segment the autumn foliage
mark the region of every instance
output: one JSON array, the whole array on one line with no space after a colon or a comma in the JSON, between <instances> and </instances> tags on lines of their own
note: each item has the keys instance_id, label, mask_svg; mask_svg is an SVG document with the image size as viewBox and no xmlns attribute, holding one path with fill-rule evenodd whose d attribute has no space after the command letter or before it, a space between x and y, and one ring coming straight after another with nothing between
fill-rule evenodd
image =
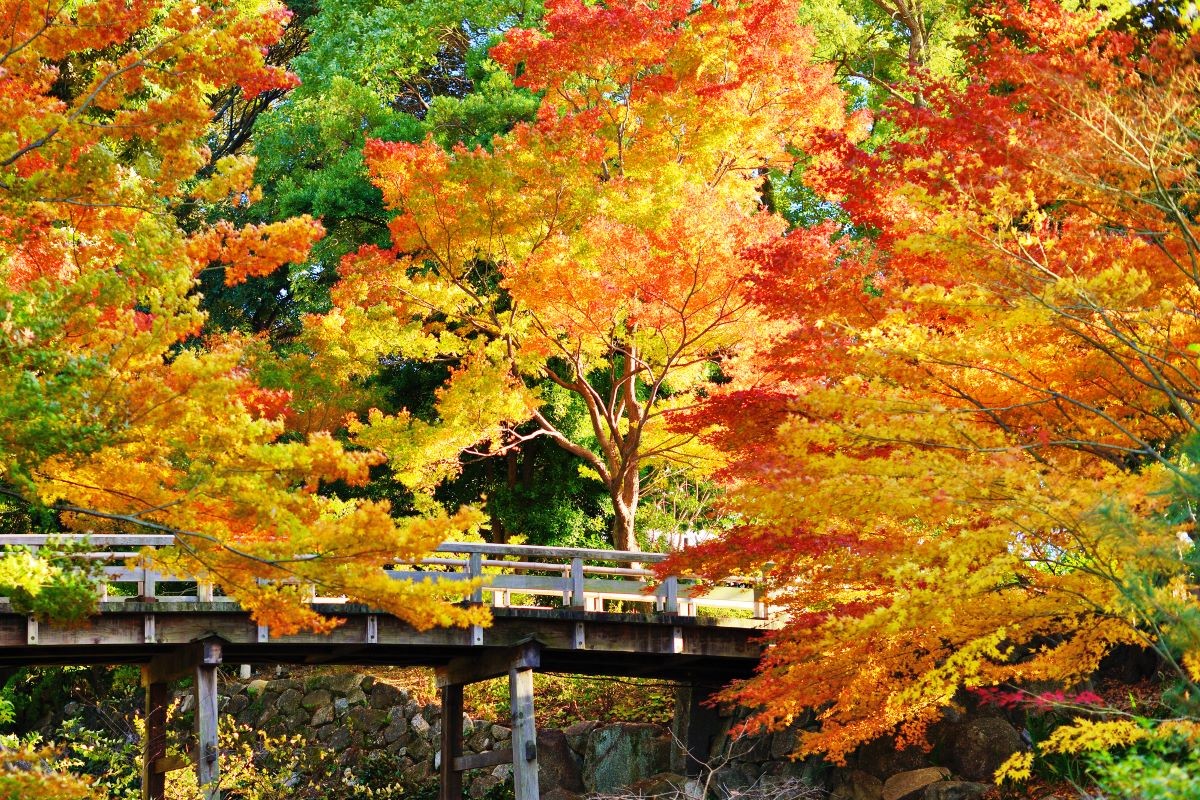
<instances>
[{"instance_id":1,"label":"autumn foliage","mask_svg":"<svg viewBox=\"0 0 1200 800\"><path fill-rule=\"evenodd\" d=\"M755 678L731 692L777 726L815 708L823 724L800 745L840 759L860 742L891 732L916 743L965 687L1050 681L1067 687L1085 679L1120 642L1156 647L1185 683L1198 680L1194 576L1189 570L1192 521L1186 509L1194 492L1197 255L1195 235L1197 40L1173 33L1140 37L1106 29L1102 16L1038 2L993 9L990 33L974 48L966 81L928 82L922 104L898 104L887 112L903 134L871 154L829 137L829 159L805 177L846 211L863 236L829 225L795 233L776 244L754 295L778 325L789 327L737 367L739 386L713 401L697 425L722 420L721 442L737 459L726 473L746 527L689 559L694 568L712 575L762 568L790 619Z\"/></svg>"},{"instance_id":2,"label":"autumn foliage","mask_svg":"<svg viewBox=\"0 0 1200 800\"><path fill-rule=\"evenodd\" d=\"M472 458L504 453L540 436L573 455L605 488L614 508L613 544L631 550L643 480L663 464L720 479L737 529L667 565L706 578L761 576L783 620L757 676L727 692L774 727L817 713L798 747L837 759L885 733L913 743L970 689L1003 686L997 697L1046 681L1065 699L1118 644L1153 647L1181 686L1177 719L1158 727L1089 719L1046 740L1047 751L1134 745L1164 732L1194 740L1200 682L1200 619L1193 543L1200 439L1200 231L1200 41L1182 15L1162 31L1047 0L958 8L929 30L912 3L881 4L888 26L908 27L908 54L863 73L872 36L852 38L838 67L860 80L843 93L803 17L830 20L799 0L547 2L544 17L504 3L472 9L496 36L486 68L438 61L471 50L469 26L416 36L438 78L422 84L410 63L394 107L421 107L424 121L474 119L420 93L488 74L504 108L462 136L383 114L369 92L336 98L358 121L329 123L318 148L282 147L274 162L308 170L347 141L375 209L353 229L307 277L328 289L285 337L207 330L197 287L242 289L307 259L326 228L308 215L248 214L263 198L252 157L211 153L212 98L237 86L245 101L294 88L297 78L264 59L283 34L289 12L269 0L91 0L47 6L0 0L0 281L0 496L75 531L171 531L178 545L157 557L163 570L213 579L277 633L333 625L303 603L311 586L385 609L416 625L481 623L483 612L455 605L450 588L394 582L379 568L480 528L482 513L444 511L436 492ZM414 365L441 370L431 394L368 407L388 378ZM423 514L406 517L377 496L385 468L390 491ZM329 59L328 29L314 25L317 56ZM951 53L950 31L974 38Z\"/></svg>"},{"instance_id":3,"label":"autumn foliage","mask_svg":"<svg viewBox=\"0 0 1200 800\"><path fill-rule=\"evenodd\" d=\"M287 399L263 390L250 374L239 339L198 341L203 318L192 288L200 271L223 265L231 282L302 257L322 232L319 223L306 218L242 229L225 222L183 229L177 220L181 204L202 203L213 209L254 200L252 159L229 157L210 165L203 141L213 116L207 100L220 87L240 86L247 97L295 82L285 70L264 65L263 52L279 36L288 12L273 2L94 1L43 6L13 0L0 3L0 118L13 122L0 133L0 486L7 498L56 509L63 523L77 531L173 531L177 545L160 564L169 572L211 578L279 633L332 624L303 605L304 585L315 585L387 608L415 624L463 622L478 617L438 600L432 592L388 581L378 568L385 563L418 557L443 539L476 524L470 512L455 518L394 520L385 503L339 501L318 490L329 481L362 485L381 455L347 448L325 430L286 440L280 412Z\"/></svg>"},{"instance_id":4,"label":"autumn foliage","mask_svg":"<svg viewBox=\"0 0 1200 800\"><path fill-rule=\"evenodd\" d=\"M710 382L717 362L736 350L762 322L744 291L761 249L784 233L784 220L760 208L761 182L771 168L790 169L799 151L821 131L849 126L829 69L811 63L812 37L798 25L793 3L759 2L727 4L622 1L604 4L550 3L543 30L514 29L491 54L514 73L517 84L545 94L536 120L494 140L490 149L372 141L366 145L367 164L391 211L391 249L365 248L343 262L331 320L371 363L382 353L416 359L450 358L461 365L441 392L439 434L452 461L465 446L492 453L532 436L547 437L579 458L607 487L615 509L614 545L637 549L633 526L643 471L653 463L676 462L711 469L714 455L699 447L691 434L668 430L663 421L674 410L690 406ZM411 450L410 423L379 419L359 439L396 457ZM563 392L582 402L588 419L582 432L571 431L550 410ZM457 405L475 396L464 385L485 380L500 388L466 420Z\"/></svg>"}]
</instances>

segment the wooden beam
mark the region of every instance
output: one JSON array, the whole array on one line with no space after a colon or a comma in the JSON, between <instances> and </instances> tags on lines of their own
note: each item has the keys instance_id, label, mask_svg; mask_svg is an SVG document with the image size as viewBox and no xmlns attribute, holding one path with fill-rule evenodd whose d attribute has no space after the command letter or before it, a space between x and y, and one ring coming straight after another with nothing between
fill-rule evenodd
<instances>
[{"instance_id":1,"label":"wooden beam","mask_svg":"<svg viewBox=\"0 0 1200 800\"><path fill-rule=\"evenodd\" d=\"M459 684L450 684L440 688L442 714L440 784L439 800L462 800L462 772L456 763L461 759L463 748L463 686Z\"/></svg>"},{"instance_id":2,"label":"wooden beam","mask_svg":"<svg viewBox=\"0 0 1200 800\"><path fill-rule=\"evenodd\" d=\"M221 662L221 640L214 638L209 638L177 647L165 653L153 657L150 662L143 667L143 684L148 685L152 683L166 683L189 675L199 665L218 666Z\"/></svg>"},{"instance_id":3,"label":"wooden beam","mask_svg":"<svg viewBox=\"0 0 1200 800\"><path fill-rule=\"evenodd\" d=\"M145 683L144 732L142 766L142 800L163 800L165 796L165 781L163 771L158 769L159 762L165 759L166 751L166 720L169 701L168 685L164 682L154 682L146 681L146 668L143 668L143 679Z\"/></svg>"},{"instance_id":4,"label":"wooden beam","mask_svg":"<svg viewBox=\"0 0 1200 800\"><path fill-rule=\"evenodd\" d=\"M216 639L208 639L198 643L203 657L195 666L195 714L198 749L196 760L198 783L203 800L220 800L219 767L217 669L222 659L221 641Z\"/></svg>"},{"instance_id":5,"label":"wooden beam","mask_svg":"<svg viewBox=\"0 0 1200 800\"><path fill-rule=\"evenodd\" d=\"M483 753L456 757L453 764L454 769L460 772L475 769L482 769L512 762L513 758L513 750L509 748L503 748Z\"/></svg>"},{"instance_id":6,"label":"wooden beam","mask_svg":"<svg viewBox=\"0 0 1200 800\"><path fill-rule=\"evenodd\" d=\"M450 685L462 685L481 681L501 676L513 669L534 669L540 667L541 644L534 639L517 643L513 648L488 651L476 656L458 658L451 661L444 667L438 667L436 671L436 681L438 688Z\"/></svg>"},{"instance_id":7,"label":"wooden beam","mask_svg":"<svg viewBox=\"0 0 1200 800\"><path fill-rule=\"evenodd\" d=\"M153 766L154 772L159 774L160 778L162 774L169 772L187 768L192 765L191 760L184 756L174 755L157 758L154 762Z\"/></svg>"},{"instance_id":8,"label":"wooden beam","mask_svg":"<svg viewBox=\"0 0 1200 800\"><path fill-rule=\"evenodd\" d=\"M532 667L514 661L509 673L512 728L514 784L514 800L539 800L539 783L533 695L533 674Z\"/></svg>"}]
</instances>

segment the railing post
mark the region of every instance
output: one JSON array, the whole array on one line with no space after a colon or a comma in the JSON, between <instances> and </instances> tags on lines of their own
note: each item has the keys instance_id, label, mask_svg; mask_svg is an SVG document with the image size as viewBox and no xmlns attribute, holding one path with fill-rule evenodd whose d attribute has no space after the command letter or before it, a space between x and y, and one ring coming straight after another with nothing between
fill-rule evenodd
<instances>
[{"instance_id":1,"label":"railing post","mask_svg":"<svg viewBox=\"0 0 1200 800\"><path fill-rule=\"evenodd\" d=\"M478 580L482 578L482 566L483 554L479 552L473 552L469 554L468 565L468 574L470 579L474 580ZM471 602L476 603L483 603L483 589L481 584L473 590L471 597Z\"/></svg>"},{"instance_id":2,"label":"railing post","mask_svg":"<svg viewBox=\"0 0 1200 800\"><path fill-rule=\"evenodd\" d=\"M585 598L585 590L583 564L583 558L576 557L571 560L570 574L571 586L571 594L570 607L582 609L586 607Z\"/></svg>"},{"instance_id":3,"label":"railing post","mask_svg":"<svg viewBox=\"0 0 1200 800\"><path fill-rule=\"evenodd\" d=\"M755 585L753 589L753 615L755 619L768 619L768 613L765 590L759 585Z\"/></svg>"},{"instance_id":4,"label":"railing post","mask_svg":"<svg viewBox=\"0 0 1200 800\"><path fill-rule=\"evenodd\" d=\"M678 578L675 576L669 576L664 583L664 612L674 614L679 613L679 593Z\"/></svg>"},{"instance_id":5,"label":"railing post","mask_svg":"<svg viewBox=\"0 0 1200 800\"><path fill-rule=\"evenodd\" d=\"M151 569L143 562L142 567L142 579L138 583L138 592L140 597L147 600L155 598L157 573Z\"/></svg>"}]
</instances>

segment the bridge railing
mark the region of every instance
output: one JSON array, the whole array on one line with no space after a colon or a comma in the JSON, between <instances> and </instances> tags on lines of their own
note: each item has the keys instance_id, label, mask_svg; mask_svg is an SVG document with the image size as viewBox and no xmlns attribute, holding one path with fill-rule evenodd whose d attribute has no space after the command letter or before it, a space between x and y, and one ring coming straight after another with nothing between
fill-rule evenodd
<instances>
[{"instance_id":1,"label":"bridge railing","mask_svg":"<svg viewBox=\"0 0 1200 800\"><path fill-rule=\"evenodd\" d=\"M495 608L569 608L588 611L623 612L661 612L692 616L749 616L763 620L768 615L765 603L752 581L737 581L700 591L696 583L671 576L657 582L649 566L668 557L658 553L462 542L445 542L419 564L396 563L385 570L394 580L482 581L470 598L476 602L489 602ZM25 547L34 550L55 543L87 543L87 549L78 556L96 562L105 580L101 588L105 601L150 600L160 603L228 601L217 584L190 577L171 576L151 569L142 557L142 550L171 546L175 538L169 535L0 535L0 548ZM312 594L311 602L342 603L345 597L325 597Z\"/></svg>"}]
</instances>

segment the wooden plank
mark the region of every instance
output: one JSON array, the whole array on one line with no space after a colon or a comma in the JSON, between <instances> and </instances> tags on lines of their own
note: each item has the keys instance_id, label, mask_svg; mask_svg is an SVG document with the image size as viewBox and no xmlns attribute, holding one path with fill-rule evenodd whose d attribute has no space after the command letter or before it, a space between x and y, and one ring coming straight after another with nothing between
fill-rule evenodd
<instances>
[{"instance_id":1,"label":"wooden plank","mask_svg":"<svg viewBox=\"0 0 1200 800\"><path fill-rule=\"evenodd\" d=\"M610 595L616 598L625 598L633 600L641 600L645 602L654 602L656 598L651 591L651 584L639 581L627 580L616 580L601 578L589 578L584 581L584 591L588 594Z\"/></svg>"},{"instance_id":2,"label":"wooden plank","mask_svg":"<svg viewBox=\"0 0 1200 800\"><path fill-rule=\"evenodd\" d=\"M199 643L203 658L195 669L195 719L198 748L196 762L198 783L203 800L220 800L220 774L218 740L218 711L217 668L221 661L222 649L219 641L210 639Z\"/></svg>"},{"instance_id":3,"label":"wooden plank","mask_svg":"<svg viewBox=\"0 0 1200 800\"><path fill-rule=\"evenodd\" d=\"M173 535L153 534L105 534L99 535L77 534L57 534L53 535L37 534L0 534L0 546L43 546L50 541L77 543L86 539L90 544L100 547L122 546L126 547L169 546L174 544L175 539Z\"/></svg>"},{"instance_id":4,"label":"wooden plank","mask_svg":"<svg viewBox=\"0 0 1200 800\"><path fill-rule=\"evenodd\" d=\"M667 554L627 551L614 551L597 549L549 547L545 546L443 542L435 551L442 553L480 553L488 555L547 558L557 559L565 562L578 557L586 560L627 562L656 563L667 559Z\"/></svg>"},{"instance_id":5,"label":"wooden plank","mask_svg":"<svg viewBox=\"0 0 1200 800\"><path fill-rule=\"evenodd\" d=\"M457 764L463 754L463 684L448 684L440 688L442 716L440 782L439 800L462 800L462 773Z\"/></svg>"},{"instance_id":6,"label":"wooden plank","mask_svg":"<svg viewBox=\"0 0 1200 800\"><path fill-rule=\"evenodd\" d=\"M164 683L181 678L200 667L215 667L222 663L221 642L213 638L202 641L193 642L158 655L143 667L143 683L148 686L157 683Z\"/></svg>"},{"instance_id":7,"label":"wooden plank","mask_svg":"<svg viewBox=\"0 0 1200 800\"><path fill-rule=\"evenodd\" d=\"M709 587L702 590L690 585L686 585L681 588L681 596L703 603L707 601L718 602L745 602L748 608L754 599L754 592L752 588L746 587L721 586Z\"/></svg>"},{"instance_id":8,"label":"wooden plank","mask_svg":"<svg viewBox=\"0 0 1200 800\"><path fill-rule=\"evenodd\" d=\"M66 626L52 622L43 623L39 627L39 644L46 646L71 647L105 644L131 645L144 644L144 616L140 615L121 617L113 615L102 615L91 618L77 625Z\"/></svg>"},{"instance_id":9,"label":"wooden plank","mask_svg":"<svg viewBox=\"0 0 1200 800\"><path fill-rule=\"evenodd\" d=\"M518 575L494 575L489 577L489 586L523 593L559 594L570 590L570 582L569 578L550 576Z\"/></svg>"},{"instance_id":10,"label":"wooden plank","mask_svg":"<svg viewBox=\"0 0 1200 800\"><path fill-rule=\"evenodd\" d=\"M453 766L455 770L461 772L474 769L482 769L512 762L513 758L513 750L509 748L503 748L483 753L456 757Z\"/></svg>"},{"instance_id":11,"label":"wooden plank","mask_svg":"<svg viewBox=\"0 0 1200 800\"><path fill-rule=\"evenodd\" d=\"M533 669L540 666L541 643L535 641L525 641L509 649L488 651L480 655L458 658L451 661L443 667L436 668L436 682L438 687L473 683L503 675L514 668Z\"/></svg>"},{"instance_id":12,"label":"wooden plank","mask_svg":"<svg viewBox=\"0 0 1200 800\"><path fill-rule=\"evenodd\" d=\"M167 683L153 680L152 676L143 667L143 682L145 686L145 709L144 713L145 727L143 742L142 787L142 800L162 800L165 796L165 770L158 769L158 763L164 759L166 754L166 732L167 710L170 701Z\"/></svg>"},{"instance_id":13,"label":"wooden plank","mask_svg":"<svg viewBox=\"0 0 1200 800\"><path fill-rule=\"evenodd\" d=\"M0 622L0 648L9 648L27 645L27 619L23 616L6 616Z\"/></svg>"},{"instance_id":14,"label":"wooden plank","mask_svg":"<svg viewBox=\"0 0 1200 800\"><path fill-rule=\"evenodd\" d=\"M187 768L193 765L191 760L185 756L175 755L171 755L156 759L154 763L154 771L160 775L165 773Z\"/></svg>"},{"instance_id":15,"label":"wooden plank","mask_svg":"<svg viewBox=\"0 0 1200 800\"><path fill-rule=\"evenodd\" d=\"M385 574L392 579L417 583L433 582L437 581L446 582L455 582L466 581L471 578L467 573L411 570L385 570Z\"/></svg>"},{"instance_id":16,"label":"wooden plank","mask_svg":"<svg viewBox=\"0 0 1200 800\"><path fill-rule=\"evenodd\" d=\"M509 673L513 752L514 800L539 800L539 784L533 690L533 670L519 665L515 663Z\"/></svg>"}]
</instances>

